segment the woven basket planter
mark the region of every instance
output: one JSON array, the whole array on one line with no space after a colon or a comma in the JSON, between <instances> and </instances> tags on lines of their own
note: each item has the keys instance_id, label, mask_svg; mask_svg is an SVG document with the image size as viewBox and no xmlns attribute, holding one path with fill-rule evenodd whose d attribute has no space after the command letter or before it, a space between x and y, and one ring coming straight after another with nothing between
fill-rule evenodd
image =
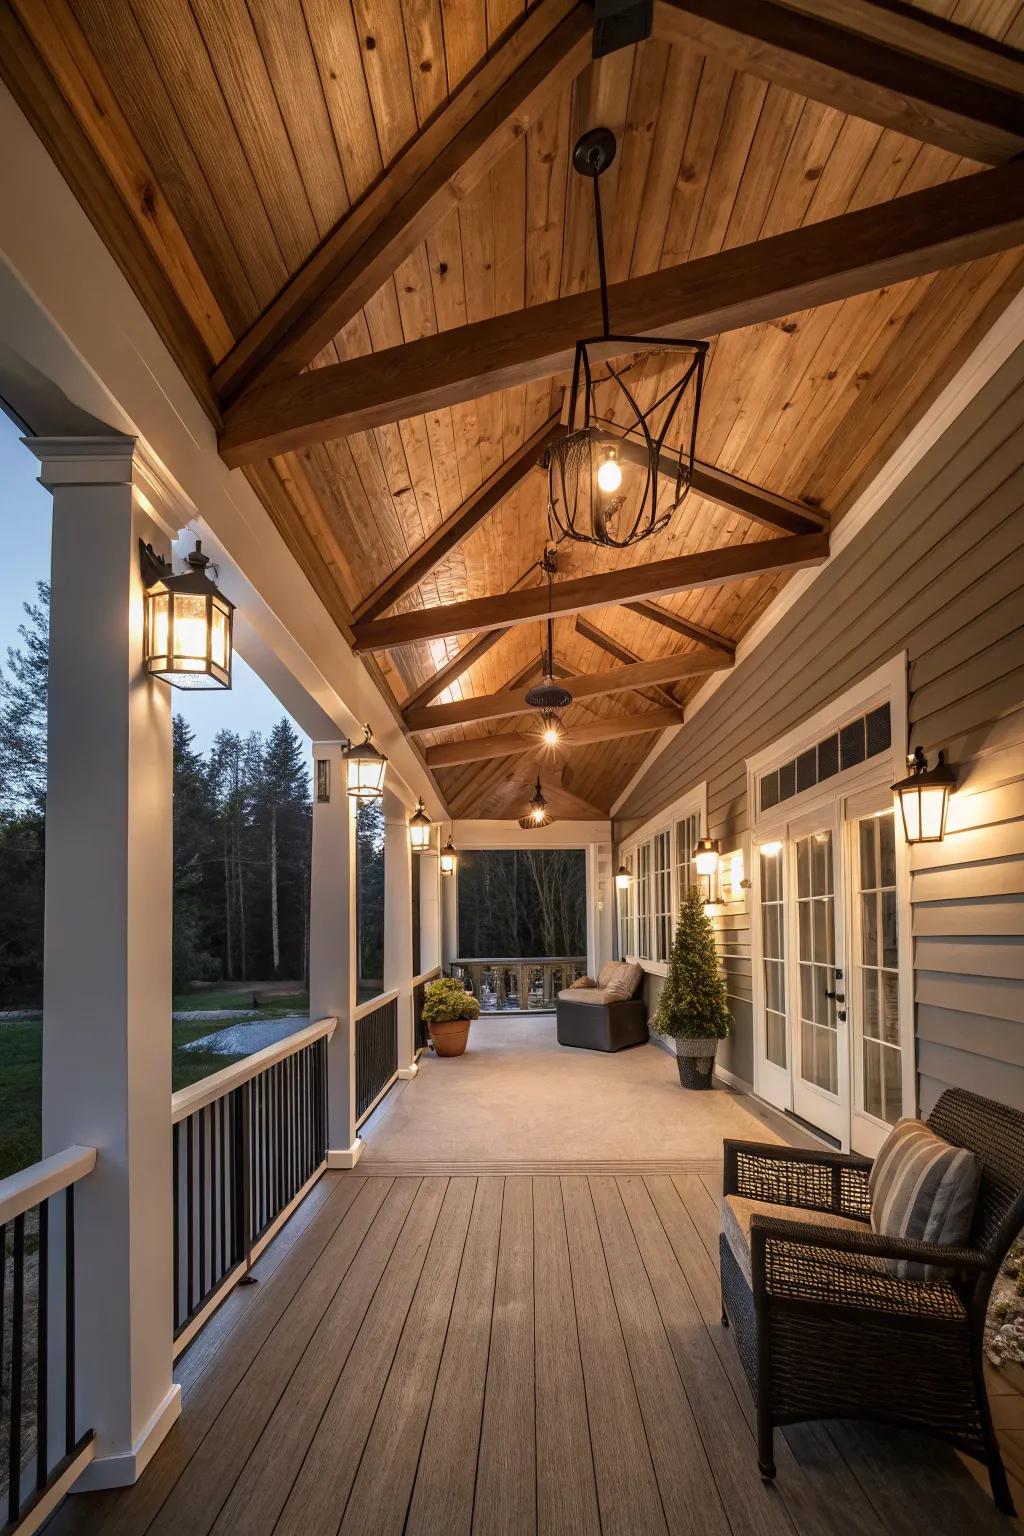
<instances>
[{"instance_id":1,"label":"woven basket planter","mask_svg":"<svg viewBox=\"0 0 1024 1536\"><path fill-rule=\"evenodd\" d=\"M675 1043L680 1086L689 1089L711 1089L713 1082L713 1074L718 1040L703 1038L676 1038Z\"/></svg>"}]
</instances>

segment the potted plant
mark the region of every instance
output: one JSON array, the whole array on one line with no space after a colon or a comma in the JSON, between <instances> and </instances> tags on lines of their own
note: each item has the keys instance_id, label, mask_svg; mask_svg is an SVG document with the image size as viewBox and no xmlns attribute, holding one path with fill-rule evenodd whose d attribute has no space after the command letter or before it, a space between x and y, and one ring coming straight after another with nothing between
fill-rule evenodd
<instances>
[{"instance_id":1,"label":"potted plant","mask_svg":"<svg viewBox=\"0 0 1024 1536\"><path fill-rule=\"evenodd\" d=\"M686 1088L710 1089L718 1041L728 1036L732 1023L727 1004L725 986L720 974L713 927L705 908L703 896L697 888L691 888L682 909L670 956L668 973L661 992L652 1027L657 1032L675 1039L680 1084Z\"/></svg>"},{"instance_id":2,"label":"potted plant","mask_svg":"<svg viewBox=\"0 0 1024 1536\"><path fill-rule=\"evenodd\" d=\"M454 977L440 977L426 986L422 1019L427 1024L436 1052L439 1056L457 1056L466 1051L470 1022L479 1017L480 1005L475 996L466 990L462 981Z\"/></svg>"}]
</instances>

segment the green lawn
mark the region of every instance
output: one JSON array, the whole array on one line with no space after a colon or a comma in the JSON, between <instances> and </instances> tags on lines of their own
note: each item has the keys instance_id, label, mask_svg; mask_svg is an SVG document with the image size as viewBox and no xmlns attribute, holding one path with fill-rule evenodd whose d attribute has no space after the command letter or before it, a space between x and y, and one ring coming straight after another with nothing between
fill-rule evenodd
<instances>
[{"instance_id":1,"label":"green lawn","mask_svg":"<svg viewBox=\"0 0 1024 1536\"><path fill-rule=\"evenodd\" d=\"M38 1020L0 1024L0 1179L38 1160L41 1155L41 1104L42 1022ZM209 1051L184 1053L180 1047L238 1021L195 1021L173 1023L172 1089L177 1090L203 1078L242 1058L238 1055L220 1055ZM187 1009L251 1008L252 992L244 994L226 992L188 995L174 998L175 1012ZM249 1012L249 1018L269 1019L308 1010L308 995L297 993L286 996L276 996L263 1007Z\"/></svg>"}]
</instances>

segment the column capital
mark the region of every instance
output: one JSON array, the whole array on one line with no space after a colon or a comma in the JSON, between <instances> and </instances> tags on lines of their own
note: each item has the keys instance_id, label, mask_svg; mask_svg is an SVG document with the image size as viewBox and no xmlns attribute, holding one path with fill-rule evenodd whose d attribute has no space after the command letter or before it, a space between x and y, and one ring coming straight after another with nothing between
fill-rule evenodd
<instances>
[{"instance_id":1,"label":"column capital","mask_svg":"<svg viewBox=\"0 0 1024 1536\"><path fill-rule=\"evenodd\" d=\"M138 440L134 437L114 433L100 436L23 438L22 442L41 462L39 481L48 489L72 485L124 484L133 482Z\"/></svg>"}]
</instances>

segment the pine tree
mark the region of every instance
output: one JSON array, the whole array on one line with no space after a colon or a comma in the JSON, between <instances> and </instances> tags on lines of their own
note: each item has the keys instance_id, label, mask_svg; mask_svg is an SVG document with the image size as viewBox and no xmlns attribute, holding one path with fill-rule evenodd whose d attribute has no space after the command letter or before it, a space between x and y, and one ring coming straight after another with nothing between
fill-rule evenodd
<instances>
[{"instance_id":1,"label":"pine tree","mask_svg":"<svg viewBox=\"0 0 1024 1536\"><path fill-rule=\"evenodd\" d=\"M700 890L694 887L689 892L681 913L669 961L668 973L662 988L652 1027L658 1033L680 1039L723 1039L730 1033L731 1023L724 982L721 978L713 928Z\"/></svg>"},{"instance_id":2,"label":"pine tree","mask_svg":"<svg viewBox=\"0 0 1024 1536\"><path fill-rule=\"evenodd\" d=\"M0 814L17 815L25 811L41 812L45 806L50 587L46 582L37 582L37 604L23 603L27 621L19 626L21 647L8 647L6 674L0 669Z\"/></svg>"}]
</instances>

